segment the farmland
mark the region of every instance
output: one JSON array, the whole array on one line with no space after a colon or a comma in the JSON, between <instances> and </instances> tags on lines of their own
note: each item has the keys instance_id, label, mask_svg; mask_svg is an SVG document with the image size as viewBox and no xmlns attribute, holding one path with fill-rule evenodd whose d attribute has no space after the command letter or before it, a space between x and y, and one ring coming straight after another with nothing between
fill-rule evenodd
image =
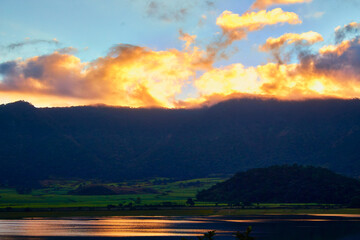
<instances>
[{"instance_id":1,"label":"farmland","mask_svg":"<svg viewBox=\"0 0 360 240\"><path fill-rule=\"evenodd\" d=\"M13 188L0 188L0 208L54 208L77 207L105 207L109 205L118 206L125 206L130 204L134 206L155 205L185 205L188 198L195 198L196 193L201 190L209 187L219 182L224 180L224 178L213 177L215 178L203 178L180 181L164 178L160 178L148 180L140 180L115 183L101 183L94 181L89 181L73 180L69 181L53 180L43 181L43 188L35 189L28 193L19 194L17 190ZM104 185L109 187L113 186L120 187L124 189L133 189L135 193L137 188L152 189L155 193L140 193L112 195L70 195L69 192L73 191L81 186L92 185L97 185L99 184ZM201 206L211 205L215 205L214 203L198 202Z\"/></svg>"}]
</instances>

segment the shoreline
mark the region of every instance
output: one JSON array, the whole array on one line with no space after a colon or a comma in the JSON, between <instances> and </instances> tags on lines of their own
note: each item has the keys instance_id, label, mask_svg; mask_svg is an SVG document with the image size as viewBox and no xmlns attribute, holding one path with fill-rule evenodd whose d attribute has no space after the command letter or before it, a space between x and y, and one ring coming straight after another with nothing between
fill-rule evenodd
<instances>
[{"instance_id":1,"label":"shoreline","mask_svg":"<svg viewBox=\"0 0 360 240\"><path fill-rule=\"evenodd\" d=\"M90 210L85 208L83 209L59 208L43 209L0 209L0 219L12 219L31 218L46 217L50 218L71 217L94 217L117 216L207 216L216 215L220 216L253 215L297 215L320 214L339 214L360 215L360 209L348 208L335 208L331 209L309 208L264 208L260 209L252 208L247 209L233 208L211 207L180 207L176 208L138 209L115 209L115 210L100 208Z\"/></svg>"}]
</instances>

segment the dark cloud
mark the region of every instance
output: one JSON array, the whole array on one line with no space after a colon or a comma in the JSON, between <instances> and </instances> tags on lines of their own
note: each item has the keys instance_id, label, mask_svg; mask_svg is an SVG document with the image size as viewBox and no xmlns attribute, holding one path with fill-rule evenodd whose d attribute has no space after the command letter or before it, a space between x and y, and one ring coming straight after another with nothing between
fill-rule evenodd
<instances>
[{"instance_id":1,"label":"dark cloud","mask_svg":"<svg viewBox=\"0 0 360 240\"><path fill-rule=\"evenodd\" d=\"M308 51L302 51L298 53L298 58L300 62L298 70L304 73L311 73L319 75L330 78L334 78L340 82L344 82L356 79L359 82L360 67L360 38L356 37L349 41L348 46L340 51L328 51L320 53L315 53ZM337 45L338 47L341 45Z\"/></svg>"},{"instance_id":2,"label":"dark cloud","mask_svg":"<svg viewBox=\"0 0 360 240\"><path fill-rule=\"evenodd\" d=\"M78 49L73 47L67 47L63 48L57 49L55 51L62 54L76 54L78 51Z\"/></svg>"},{"instance_id":3,"label":"dark cloud","mask_svg":"<svg viewBox=\"0 0 360 240\"><path fill-rule=\"evenodd\" d=\"M341 55L335 52L331 53L324 54L316 56L314 61L316 69L321 70L319 71L332 70L346 72L347 74L356 75L360 74L360 38L358 37L351 40L350 45Z\"/></svg>"},{"instance_id":4,"label":"dark cloud","mask_svg":"<svg viewBox=\"0 0 360 240\"><path fill-rule=\"evenodd\" d=\"M353 23L348 24L343 27L340 27L336 28L335 35L335 40L336 44L337 44L343 41L347 36L351 35L355 35L360 34L360 23L353 22Z\"/></svg>"},{"instance_id":5,"label":"dark cloud","mask_svg":"<svg viewBox=\"0 0 360 240\"><path fill-rule=\"evenodd\" d=\"M20 48L27 45L32 45L45 43L46 44L51 44L58 45L59 43L59 41L55 39L51 40L34 39L32 40L26 40L24 41L11 44L10 44L4 47L8 50L14 50L18 48Z\"/></svg>"},{"instance_id":6,"label":"dark cloud","mask_svg":"<svg viewBox=\"0 0 360 240\"><path fill-rule=\"evenodd\" d=\"M15 73L16 71L17 63L14 61L10 61L2 63L0 65L0 74L5 75L10 75Z\"/></svg>"},{"instance_id":7,"label":"dark cloud","mask_svg":"<svg viewBox=\"0 0 360 240\"><path fill-rule=\"evenodd\" d=\"M194 1L184 0L180 1L178 0L172 1L168 1L152 0L147 2L146 9L146 13L148 17L155 18L165 21L170 22L183 21L186 19L193 8L200 5L206 8L214 8L214 1L207 0L207 1L202 0L200 1Z\"/></svg>"},{"instance_id":8,"label":"dark cloud","mask_svg":"<svg viewBox=\"0 0 360 240\"><path fill-rule=\"evenodd\" d=\"M172 21L180 21L184 20L188 13L188 7L186 3L185 6L177 6L176 8L172 8L165 2L160 1L156 1L154 0L149 3L146 10L147 16L157 18L162 20L171 22Z\"/></svg>"},{"instance_id":9,"label":"dark cloud","mask_svg":"<svg viewBox=\"0 0 360 240\"><path fill-rule=\"evenodd\" d=\"M300 56L308 54L310 51L310 46L318 42L323 41L323 37L318 33L311 31L300 34L294 33L287 33L277 38L273 38L271 37L267 39L266 43L260 46L259 49L262 51L269 51L275 61L279 64L287 63L290 62L293 56Z\"/></svg>"},{"instance_id":10,"label":"dark cloud","mask_svg":"<svg viewBox=\"0 0 360 240\"><path fill-rule=\"evenodd\" d=\"M41 79L42 76L44 71L44 67L43 64L39 64L39 62L37 61L29 61L26 66L23 70L24 76L26 78L34 78Z\"/></svg>"},{"instance_id":11,"label":"dark cloud","mask_svg":"<svg viewBox=\"0 0 360 240\"><path fill-rule=\"evenodd\" d=\"M69 96L73 96L77 95L77 84L81 84L81 80L78 70L78 63L76 58L71 55L66 55L56 52L52 54L35 57L29 59L10 62L0 64L0 72L3 76L3 78L0 82L0 91L33 91L56 95ZM78 88L82 89L82 85Z\"/></svg>"}]
</instances>

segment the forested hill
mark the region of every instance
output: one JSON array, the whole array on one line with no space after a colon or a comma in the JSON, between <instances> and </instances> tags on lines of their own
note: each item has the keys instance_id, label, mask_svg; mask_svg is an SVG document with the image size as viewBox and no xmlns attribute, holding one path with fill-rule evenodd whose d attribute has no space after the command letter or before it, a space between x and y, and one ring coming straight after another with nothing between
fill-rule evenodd
<instances>
[{"instance_id":1,"label":"forested hill","mask_svg":"<svg viewBox=\"0 0 360 240\"><path fill-rule=\"evenodd\" d=\"M293 166L286 165L282 166L273 166L266 168L251 169L245 172L240 172L225 182L219 183L209 189L201 191L197 195L197 199L203 201L225 202L234 203L244 203L248 202L255 203L316 203L339 204L348 204L360 197L360 181L352 178L345 177L323 168L318 167L291 165Z\"/></svg>"},{"instance_id":2,"label":"forested hill","mask_svg":"<svg viewBox=\"0 0 360 240\"><path fill-rule=\"evenodd\" d=\"M36 108L24 101L0 106L0 183L16 184L50 177L75 178L96 178L110 180L152 177L156 176L180 178L197 177L213 174L234 173L241 170L278 164L290 164L295 163L327 167L337 172L356 177L360 176L360 100L319 100L292 102L286 101L241 99L223 102L208 108L187 110L155 109L141 109L102 107Z\"/></svg>"}]
</instances>

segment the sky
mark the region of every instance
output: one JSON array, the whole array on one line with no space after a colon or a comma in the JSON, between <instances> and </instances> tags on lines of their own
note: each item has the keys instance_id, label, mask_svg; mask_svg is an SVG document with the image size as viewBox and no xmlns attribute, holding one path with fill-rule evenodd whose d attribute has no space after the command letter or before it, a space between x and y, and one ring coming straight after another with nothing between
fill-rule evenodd
<instances>
[{"instance_id":1,"label":"sky","mask_svg":"<svg viewBox=\"0 0 360 240\"><path fill-rule=\"evenodd\" d=\"M39 107L48 107L101 104L119 106L142 107L189 108L213 104L227 99L244 97L273 98L284 100L300 100L314 98L358 98L360 94L360 0L163 0L76 0L72 1L56 0L0 0L0 104L24 99Z\"/></svg>"}]
</instances>

